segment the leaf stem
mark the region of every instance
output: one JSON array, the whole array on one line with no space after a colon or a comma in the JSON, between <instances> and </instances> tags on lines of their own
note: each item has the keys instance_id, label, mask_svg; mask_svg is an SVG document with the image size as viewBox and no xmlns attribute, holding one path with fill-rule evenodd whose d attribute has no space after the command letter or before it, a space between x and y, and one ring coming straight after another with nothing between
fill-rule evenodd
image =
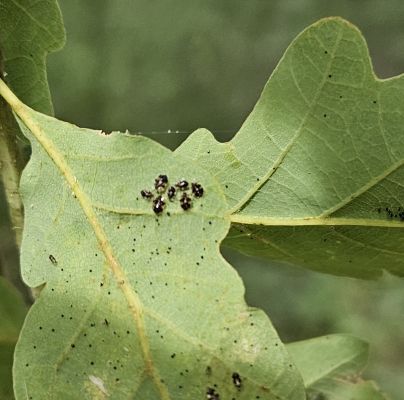
<instances>
[{"instance_id":1,"label":"leaf stem","mask_svg":"<svg viewBox=\"0 0 404 400\"><path fill-rule=\"evenodd\" d=\"M10 217L17 247L20 248L21 244L23 221L23 207L19 192L19 181L23 167L23 163L17 142L17 136L18 130L17 125L11 111L2 99L0 99L0 174L4 187L6 198L9 208Z\"/></svg>"},{"instance_id":2,"label":"leaf stem","mask_svg":"<svg viewBox=\"0 0 404 400\"><path fill-rule=\"evenodd\" d=\"M9 215L11 228L10 236L15 245L11 246L13 257L3 257L0 273L3 275L22 293L27 304L31 303L35 295L33 290L29 290L22 280L19 265L19 254L21 246L24 221L24 210L21 198L19 192L19 185L21 174L26 162L21 151L21 147L18 143L18 136L20 132L16 119L7 103L0 96L0 182L3 186ZM3 73L1 62L1 51L0 53L0 77ZM3 81L0 82L5 86Z\"/></svg>"}]
</instances>

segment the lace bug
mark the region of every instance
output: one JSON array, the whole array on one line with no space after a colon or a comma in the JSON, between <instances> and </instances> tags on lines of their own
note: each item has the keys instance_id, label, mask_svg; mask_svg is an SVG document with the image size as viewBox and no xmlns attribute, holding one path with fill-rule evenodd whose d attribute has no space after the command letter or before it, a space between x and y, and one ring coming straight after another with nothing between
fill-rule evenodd
<instances>
[{"instance_id":1,"label":"lace bug","mask_svg":"<svg viewBox=\"0 0 404 400\"><path fill-rule=\"evenodd\" d=\"M215 389L208 387L206 393L206 399L209 400L220 400L220 395L217 393L216 393Z\"/></svg>"},{"instance_id":2,"label":"lace bug","mask_svg":"<svg viewBox=\"0 0 404 400\"><path fill-rule=\"evenodd\" d=\"M181 180L174 185L177 187L181 190L187 190L189 186L189 183L185 180Z\"/></svg>"},{"instance_id":3,"label":"lace bug","mask_svg":"<svg viewBox=\"0 0 404 400\"><path fill-rule=\"evenodd\" d=\"M153 198L153 196L152 192L151 192L147 190L141 190L141 196L145 199L149 200Z\"/></svg>"},{"instance_id":4,"label":"lace bug","mask_svg":"<svg viewBox=\"0 0 404 400\"><path fill-rule=\"evenodd\" d=\"M240 389L242 385L242 381L240 375L236 372L235 371L232 375L233 384L239 389Z\"/></svg>"},{"instance_id":5,"label":"lace bug","mask_svg":"<svg viewBox=\"0 0 404 400\"><path fill-rule=\"evenodd\" d=\"M167 175L160 174L155 180L155 189L160 192L165 190L166 186L168 182L168 178Z\"/></svg>"},{"instance_id":6,"label":"lace bug","mask_svg":"<svg viewBox=\"0 0 404 400\"><path fill-rule=\"evenodd\" d=\"M173 186L172 186L168 189L167 194L168 197L170 201L171 200L175 197L176 191L175 187Z\"/></svg>"},{"instance_id":7,"label":"lace bug","mask_svg":"<svg viewBox=\"0 0 404 400\"><path fill-rule=\"evenodd\" d=\"M198 198L203 196L204 190L202 186L198 183L192 183L192 192L195 197L199 197Z\"/></svg>"},{"instance_id":8,"label":"lace bug","mask_svg":"<svg viewBox=\"0 0 404 400\"><path fill-rule=\"evenodd\" d=\"M192 204L191 202L191 198L185 193L184 193L181 198L180 201L181 208L185 211L191 208Z\"/></svg>"},{"instance_id":9,"label":"lace bug","mask_svg":"<svg viewBox=\"0 0 404 400\"><path fill-rule=\"evenodd\" d=\"M153 211L157 214L159 214L163 212L165 204L165 202L162 196L158 196L153 202Z\"/></svg>"}]
</instances>

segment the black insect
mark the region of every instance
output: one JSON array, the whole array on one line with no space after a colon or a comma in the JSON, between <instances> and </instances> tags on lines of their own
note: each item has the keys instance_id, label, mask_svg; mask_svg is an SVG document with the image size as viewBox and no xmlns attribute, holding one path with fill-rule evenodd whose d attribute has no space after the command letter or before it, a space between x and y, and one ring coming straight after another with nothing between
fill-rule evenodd
<instances>
[{"instance_id":1,"label":"black insect","mask_svg":"<svg viewBox=\"0 0 404 400\"><path fill-rule=\"evenodd\" d=\"M141 190L141 196L145 199L149 200L153 198L153 196L152 192L151 192L147 190Z\"/></svg>"},{"instance_id":2,"label":"black insect","mask_svg":"<svg viewBox=\"0 0 404 400\"><path fill-rule=\"evenodd\" d=\"M153 211L157 214L159 214L163 212L165 204L164 198L162 196L158 196L153 202Z\"/></svg>"},{"instance_id":3,"label":"black insect","mask_svg":"<svg viewBox=\"0 0 404 400\"><path fill-rule=\"evenodd\" d=\"M175 187L173 186L172 186L168 189L167 194L168 197L170 201L171 200L175 197L176 191Z\"/></svg>"},{"instance_id":4,"label":"black insect","mask_svg":"<svg viewBox=\"0 0 404 400\"><path fill-rule=\"evenodd\" d=\"M236 372L235 371L232 375L233 384L239 389L242 387L242 381L240 375Z\"/></svg>"},{"instance_id":5,"label":"black insect","mask_svg":"<svg viewBox=\"0 0 404 400\"><path fill-rule=\"evenodd\" d=\"M206 393L206 399L211 400L220 400L220 396L216 391L214 388L209 388L208 386Z\"/></svg>"},{"instance_id":6,"label":"black insect","mask_svg":"<svg viewBox=\"0 0 404 400\"><path fill-rule=\"evenodd\" d=\"M189 183L185 180L181 180L174 185L177 187L181 190L187 190L189 186Z\"/></svg>"},{"instance_id":7,"label":"black insect","mask_svg":"<svg viewBox=\"0 0 404 400\"><path fill-rule=\"evenodd\" d=\"M202 197L204 193L204 190L202 186L198 183L192 183L192 193L193 193L195 197Z\"/></svg>"},{"instance_id":8,"label":"black insect","mask_svg":"<svg viewBox=\"0 0 404 400\"><path fill-rule=\"evenodd\" d=\"M161 174L160 174L157 179L161 181L161 182L166 184L168 183L168 179L167 175Z\"/></svg>"},{"instance_id":9,"label":"black insect","mask_svg":"<svg viewBox=\"0 0 404 400\"><path fill-rule=\"evenodd\" d=\"M315 393L314 397L311 397L312 400L327 400L327 396L324 393L320 392L316 394Z\"/></svg>"},{"instance_id":10,"label":"black insect","mask_svg":"<svg viewBox=\"0 0 404 400\"><path fill-rule=\"evenodd\" d=\"M155 180L155 189L159 192L160 192L164 191L166 187L168 182L168 178L167 175L160 174Z\"/></svg>"},{"instance_id":11,"label":"black insect","mask_svg":"<svg viewBox=\"0 0 404 400\"><path fill-rule=\"evenodd\" d=\"M186 193L184 193L181 198L180 201L181 208L185 211L191 208L192 204L191 199Z\"/></svg>"},{"instance_id":12,"label":"black insect","mask_svg":"<svg viewBox=\"0 0 404 400\"><path fill-rule=\"evenodd\" d=\"M57 261L55 257L51 254L49 256L49 260L53 263L51 264L57 265Z\"/></svg>"}]
</instances>

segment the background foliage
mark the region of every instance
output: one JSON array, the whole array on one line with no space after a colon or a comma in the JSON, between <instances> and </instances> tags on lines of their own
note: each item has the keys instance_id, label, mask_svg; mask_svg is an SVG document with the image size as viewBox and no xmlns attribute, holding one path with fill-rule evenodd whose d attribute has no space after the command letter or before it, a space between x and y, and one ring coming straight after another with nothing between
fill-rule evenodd
<instances>
[{"instance_id":1,"label":"background foliage","mask_svg":"<svg viewBox=\"0 0 404 400\"><path fill-rule=\"evenodd\" d=\"M367 39L376 72L381 78L404 72L404 52L399 48L404 38L404 2L391 0L385 2L344 0L331 3L318 0L287 1L200 0L157 2L138 0L83 2L76 0L60 0L68 38L65 50L49 57L49 79L57 117L87 127L149 132L166 132L152 136L173 148L186 137L187 133L199 127L205 127L216 133L218 139L225 140L236 131L255 103L262 88L286 47L299 31L322 16L340 15L359 26ZM265 308L284 341L297 340L334 332L349 332L371 342L372 355L367 376L376 378L385 391L399 398L402 394L402 384L399 371L404 369L404 361L400 355L404 353L404 299L402 281L388 276L376 283L322 275L296 268L272 265L227 252L226 256L236 265L246 284L248 303ZM1 208L0 246L3 262L15 263L15 254L7 238L7 221ZM167 129L181 132L168 134Z\"/></svg>"}]
</instances>

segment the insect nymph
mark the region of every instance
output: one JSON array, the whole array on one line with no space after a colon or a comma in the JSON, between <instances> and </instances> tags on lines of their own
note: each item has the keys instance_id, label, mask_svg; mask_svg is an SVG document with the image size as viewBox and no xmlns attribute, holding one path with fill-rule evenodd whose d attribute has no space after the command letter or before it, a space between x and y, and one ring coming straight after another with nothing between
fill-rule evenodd
<instances>
[{"instance_id":1,"label":"insect nymph","mask_svg":"<svg viewBox=\"0 0 404 400\"><path fill-rule=\"evenodd\" d=\"M155 189L159 192L163 192L166 188L167 182L168 184L168 179L167 175L161 174L155 179Z\"/></svg>"},{"instance_id":2,"label":"insect nymph","mask_svg":"<svg viewBox=\"0 0 404 400\"><path fill-rule=\"evenodd\" d=\"M153 202L153 211L157 214L159 214L163 212L165 204L164 198L162 196L158 196Z\"/></svg>"},{"instance_id":3,"label":"insect nymph","mask_svg":"<svg viewBox=\"0 0 404 400\"><path fill-rule=\"evenodd\" d=\"M154 197L152 193L153 192L151 192L147 190L141 190L141 192L140 192L142 197L149 200L153 198Z\"/></svg>"},{"instance_id":4,"label":"insect nymph","mask_svg":"<svg viewBox=\"0 0 404 400\"><path fill-rule=\"evenodd\" d=\"M203 186L198 183L192 183L192 192L195 197L202 197L204 192Z\"/></svg>"},{"instance_id":5,"label":"insect nymph","mask_svg":"<svg viewBox=\"0 0 404 400\"><path fill-rule=\"evenodd\" d=\"M189 183L185 180L183 179L181 180L174 185L179 188L181 190L187 190L189 185Z\"/></svg>"},{"instance_id":6,"label":"insect nymph","mask_svg":"<svg viewBox=\"0 0 404 400\"><path fill-rule=\"evenodd\" d=\"M185 211L191 208L192 204L192 200L191 199L187 194L188 193L183 193L182 197L180 198L180 202L181 208Z\"/></svg>"},{"instance_id":7,"label":"insect nymph","mask_svg":"<svg viewBox=\"0 0 404 400\"><path fill-rule=\"evenodd\" d=\"M175 197L176 191L175 187L173 186L172 186L168 189L167 194L168 197L171 201Z\"/></svg>"}]
</instances>

